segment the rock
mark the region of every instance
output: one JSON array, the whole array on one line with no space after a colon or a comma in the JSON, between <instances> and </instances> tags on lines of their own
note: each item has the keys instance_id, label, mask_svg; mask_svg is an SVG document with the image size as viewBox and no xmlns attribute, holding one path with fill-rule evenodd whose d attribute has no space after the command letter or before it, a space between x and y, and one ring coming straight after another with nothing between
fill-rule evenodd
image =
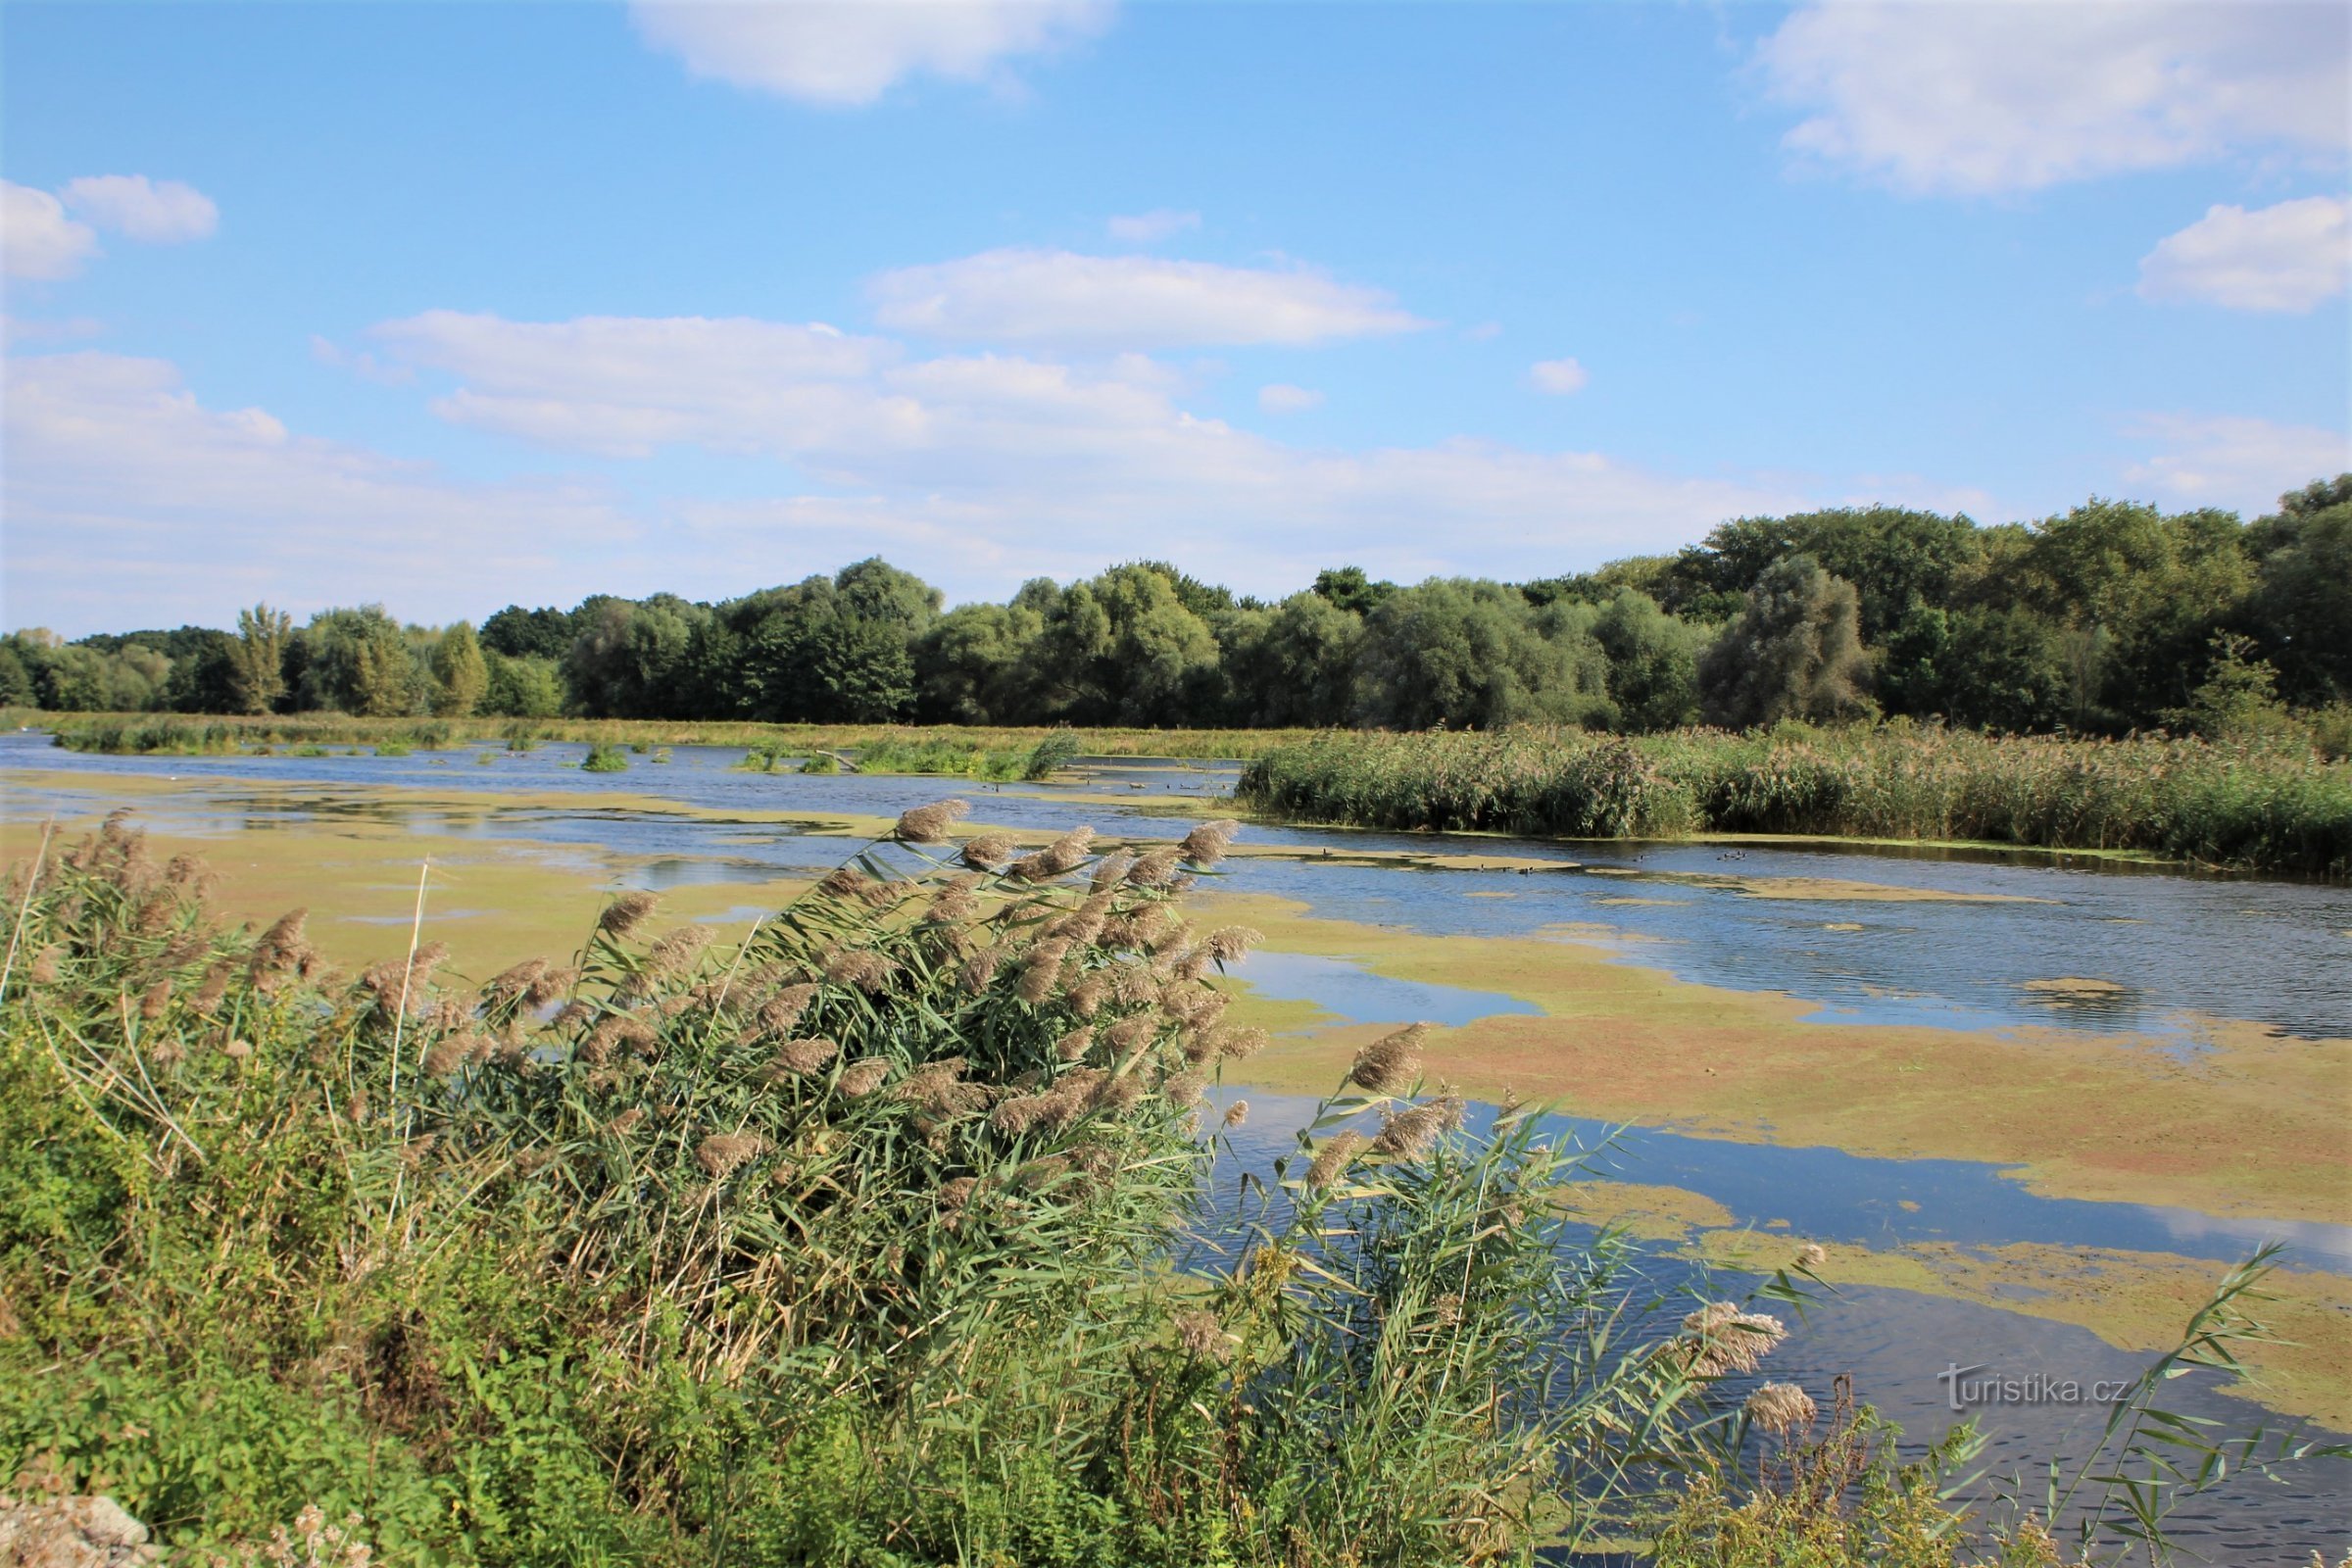
<instances>
[{"instance_id":1,"label":"rock","mask_svg":"<svg viewBox=\"0 0 2352 1568\"><path fill-rule=\"evenodd\" d=\"M76 1496L22 1500L0 1494L0 1568L122 1568L155 1559L147 1528L108 1497Z\"/></svg>"}]
</instances>

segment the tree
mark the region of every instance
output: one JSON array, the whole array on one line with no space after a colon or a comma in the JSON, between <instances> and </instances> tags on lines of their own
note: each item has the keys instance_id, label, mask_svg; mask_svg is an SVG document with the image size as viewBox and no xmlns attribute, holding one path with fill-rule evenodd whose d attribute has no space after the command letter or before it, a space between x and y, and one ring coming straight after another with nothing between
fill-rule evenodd
<instances>
[{"instance_id":1,"label":"tree","mask_svg":"<svg viewBox=\"0 0 2352 1568\"><path fill-rule=\"evenodd\" d=\"M642 718L688 716L692 667L689 657L697 627L710 619L710 610L673 595L659 593L639 603L603 595L589 599L572 614L575 636L564 656L564 673L574 707L589 716Z\"/></svg>"},{"instance_id":2,"label":"tree","mask_svg":"<svg viewBox=\"0 0 2352 1568\"><path fill-rule=\"evenodd\" d=\"M0 707L28 707L37 705L38 696L31 674L14 639L0 640Z\"/></svg>"},{"instance_id":3,"label":"tree","mask_svg":"<svg viewBox=\"0 0 2352 1568\"><path fill-rule=\"evenodd\" d=\"M1740 612L1699 660L1698 675L1703 713L1709 723L1740 729L1792 717L1826 721L1862 716L1870 708L1864 693L1870 669L1859 632L1859 597L1853 586L1828 573L1809 557L1798 555L1773 564L1743 597Z\"/></svg>"},{"instance_id":4,"label":"tree","mask_svg":"<svg viewBox=\"0 0 2352 1568\"><path fill-rule=\"evenodd\" d=\"M1259 612L1248 633L1234 636L1224 643L1222 659L1236 710L1236 722L1252 726L1335 726L1348 722L1352 712L1356 660L1363 636L1363 617L1312 590L1291 595L1268 612Z\"/></svg>"},{"instance_id":5,"label":"tree","mask_svg":"<svg viewBox=\"0 0 2352 1568\"><path fill-rule=\"evenodd\" d=\"M419 673L406 634L379 604L350 609L333 609L317 613L299 635L300 659L289 658L289 664L300 665L298 696L302 708L334 710L363 716L395 716L413 713L418 709Z\"/></svg>"},{"instance_id":6,"label":"tree","mask_svg":"<svg viewBox=\"0 0 2352 1568\"><path fill-rule=\"evenodd\" d=\"M564 711L564 690L560 667L554 660L528 656L512 658L487 650L483 655L486 681L478 711L509 716L541 718L557 716Z\"/></svg>"},{"instance_id":7,"label":"tree","mask_svg":"<svg viewBox=\"0 0 2352 1568\"><path fill-rule=\"evenodd\" d=\"M229 699L235 712L255 714L270 712L286 694L285 652L291 631L291 616L263 603L239 612L237 634L228 671Z\"/></svg>"},{"instance_id":8,"label":"tree","mask_svg":"<svg viewBox=\"0 0 2352 1568\"><path fill-rule=\"evenodd\" d=\"M431 662L436 687L432 703L433 712L443 716L466 716L475 710L487 688L487 666L471 624L461 620L448 627L436 642Z\"/></svg>"},{"instance_id":9,"label":"tree","mask_svg":"<svg viewBox=\"0 0 2352 1568\"><path fill-rule=\"evenodd\" d=\"M979 604L961 606L944 615L925 632L913 650L917 688L917 718L926 723L1001 724L1026 720L1029 701L1021 676L1029 647L1043 628L1045 618L1039 608L1017 600L1005 606Z\"/></svg>"},{"instance_id":10,"label":"tree","mask_svg":"<svg viewBox=\"0 0 2352 1568\"><path fill-rule=\"evenodd\" d=\"M2278 667L2281 688L2290 699L2310 707L2352 700L2352 473L2282 498L2281 512L2255 524L2250 543L2260 562L2249 618Z\"/></svg>"},{"instance_id":11,"label":"tree","mask_svg":"<svg viewBox=\"0 0 2352 1568\"><path fill-rule=\"evenodd\" d=\"M1707 638L1705 630L1667 613L1645 593L1627 586L1618 590L1592 623L1592 634L1608 658L1607 689L1622 728L1637 731L1668 729L1692 721L1698 713L1697 663Z\"/></svg>"},{"instance_id":12,"label":"tree","mask_svg":"<svg viewBox=\"0 0 2352 1568\"><path fill-rule=\"evenodd\" d=\"M1551 619L1540 625L1538 612L1513 589L1483 579L1436 579L1387 596L1364 621L1353 710L1357 722L1398 729L1419 729L1445 725L1492 728L1515 722L1605 723L1611 714L1605 690L1606 661L1584 621L1560 617L1565 606L1546 607Z\"/></svg>"},{"instance_id":13,"label":"tree","mask_svg":"<svg viewBox=\"0 0 2352 1568\"><path fill-rule=\"evenodd\" d=\"M477 638L484 651L511 657L561 661L567 652L575 634L572 613L552 608L527 610L512 604L484 620Z\"/></svg>"},{"instance_id":14,"label":"tree","mask_svg":"<svg viewBox=\"0 0 2352 1568\"><path fill-rule=\"evenodd\" d=\"M1177 724L1187 722L1203 684L1218 677L1219 648L1207 623L1183 604L1170 577L1150 565L1121 565L1062 590L1048 610L1021 675L1038 697L1043 716L1080 723Z\"/></svg>"},{"instance_id":15,"label":"tree","mask_svg":"<svg viewBox=\"0 0 2352 1568\"><path fill-rule=\"evenodd\" d=\"M164 705L174 711L189 712L229 713L244 712L239 677L240 641L226 633L213 630L197 648L173 661L164 693Z\"/></svg>"},{"instance_id":16,"label":"tree","mask_svg":"<svg viewBox=\"0 0 2352 1568\"><path fill-rule=\"evenodd\" d=\"M2182 708L2164 715L2173 726L2215 741L2249 741L2288 734L2294 725L2277 693L2277 672L2269 662L2258 658L2254 640L2238 634L2219 633L2210 642L2211 658L2205 677Z\"/></svg>"},{"instance_id":17,"label":"tree","mask_svg":"<svg viewBox=\"0 0 2352 1568\"><path fill-rule=\"evenodd\" d=\"M1350 565L1335 568L1326 568L1317 573L1311 591L1340 609L1361 615L1369 614L1390 595L1398 590L1394 582L1369 580L1362 568Z\"/></svg>"}]
</instances>

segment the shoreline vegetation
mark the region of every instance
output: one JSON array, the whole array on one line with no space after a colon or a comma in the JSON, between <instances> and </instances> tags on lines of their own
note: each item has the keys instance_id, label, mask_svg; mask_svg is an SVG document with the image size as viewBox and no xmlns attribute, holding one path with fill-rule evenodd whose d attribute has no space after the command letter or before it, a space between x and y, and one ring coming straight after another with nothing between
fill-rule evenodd
<instances>
[{"instance_id":1,"label":"shoreline vegetation","mask_svg":"<svg viewBox=\"0 0 2352 1568\"><path fill-rule=\"evenodd\" d=\"M2267 1254L2229 1274L2109 1419L2096 1449L2034 1494L1964 1519L1940 1490L1970 1461L1966 1437L1904 1464L1885 1424L1841 1391L1760 1381L1819 1259L1793 1252L1740 1299L1658 1302L1619 1233L1573 1242L1563 1204L1590 1172L1520 1110L1474 1135L1454 1095L1425 1082L1416 1028L1368 1044L1292 1153L1220 1208L1233 1155L1200 1107L1221 1067L1262 1045L1206 984L1256 933L1190 927L1172 901L1223 855L1232 824L1203 823L1179 844L1103 844L1082 829L1027 854L987 832L956 840L960 802L925 807L728 947L693 930L649 937L650 895L614 899L577 954L458 985L429 942L349 977L319 958L296 910L264 930L221 928L193 858L158 863L120 814L80 843L44 842L0 887L11 935L0 976L0 1468L18 1491L115 1497L172 1550L249 1559L291 1520L330 1520L381 1564L1200 1565L1531 1563L1539 1547L1644 1541L1660 1568L2035 1566L2159 1557L2166 1513L2216 1479L2342 1455L2290 1433L2210 1438L2159 1403L2179 1371L2227 1365L2251 1335ZM2063 1548L2032 1509L2091 1527Z\"/></svg>"},{"instance_id":2,"label":"shoreline vegetation","mask_svg":"<svg viewBox=\"0 0 2352 1568\"><path fill-rule=\"evenodd\" d=\"M105 755L223 756L260 752L293 752L304 746L376 749L389 745L421 752L497 744L520 751L543 743L603 744L634 750L681 746L740 747L769 759L803 759L817 753L884 751L883 760L919 760L937 765L878 767L874 770L963 774L973 753L1034 754L1043 746L1064 757L1235 761L1312 734L1306 730L1197 730L1131 727L798 724L664 719L464 717L460 718L364 717L330 712L278 715L194 715L152 713L65 713L14 707L0 710L0 727L45 731L67 750Z\"/></svg>"},{"instance_id":3,"label":"shoreline vegetation","mask_svg":"<svg viewBox=\"0 0 2352 1568\"><path fill-rule=\"evenodd\" d=\"M1534 837L1665 839L1725 833L1980 843L2048 850L2145 852L2195 864L2343 880L2352 876L2352 764L2322 760L2307 749L2161 738L2103 740L1991 736L1932 726L1824 727L1788 723L1745 735L1704 730L1627 738L1563 728L1405 734L1331 733L1274 747L1246 764L1237 794L1244 808L1282 819L1406 831L1488 831Z\"/></svg>"}]
</instances>

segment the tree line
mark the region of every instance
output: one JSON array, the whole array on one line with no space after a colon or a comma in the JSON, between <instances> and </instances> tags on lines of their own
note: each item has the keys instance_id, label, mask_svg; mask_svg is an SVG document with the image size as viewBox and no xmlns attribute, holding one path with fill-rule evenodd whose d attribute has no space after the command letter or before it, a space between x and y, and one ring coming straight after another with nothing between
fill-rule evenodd
<instances>
[{"instance_id":1,"label":"tree line","mask_svg":"<svg viewBox=\"0 0 2352 1568\"><path fill-rule=\"evenodd\" d=\"M475 626L404 626L378 605L322 611L301 625L266 605L241 612L235 630L193 627L63 639L36 628L0 639L0 703L53 710L409 714L1200 727L1491 727L1530 721L1635 730L1906 714L2008 732L2199 728L2260 712L2352 702L2352 473L2282 496L2278 512L2259 518L2096 499L2039 523L1982 526L1965 516L1883 506L1734 519L1683 550L1526 583L1441 577L1406 587L1337 566L1277 603L1235 594L1160 562L1132 562L1066 585L1032 579L1007 601L944 608L940 590L877 558L720 603L595 595L572 609L507 607Z\"/></svg>"}]
</instances>

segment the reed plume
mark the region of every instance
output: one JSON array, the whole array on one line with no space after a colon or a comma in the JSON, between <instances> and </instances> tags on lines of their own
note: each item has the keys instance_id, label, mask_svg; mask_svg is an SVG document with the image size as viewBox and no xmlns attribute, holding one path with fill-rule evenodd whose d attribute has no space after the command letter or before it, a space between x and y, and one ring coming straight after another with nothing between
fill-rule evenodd
<instances>
[{"instance_id":1,"label":"reed plume","mask_svg":"<svg viewBox=\"0 0 2352 1568\"><path fill-rule=\"evenodd\" d=\"M950 799L906 810L898 819L895 835L901 842L926 845L944 842L954 824L969 812L969 803L959 799Z\"/></svg>"},{"instance_id":2,"label":"reed plume","mask_svg":"<svg viewBox=\"0 0 2352 1568\"><path fill-rule=\"evenodd\" d=\"M1817 1418L1818 1408L1812 1397L1798 1385L1768 1382L1749 1395L1743 1404L1743 1410L1751 1423L1762 1430L1784 1436L1810 1427Z\"/></svg>"},{"instance_id":3,"label":"reed plume","mask_svg":"<svg viewBox=\"0 0 2352 1568\"><path fill-rule=\"evenodd\" d=\"M1429 1030L1426 1024L1416 1023L1378 1039L1358 1052L1349 1070L1348 1081L1372 1093L1390 1095L1406 1092L1418 1076L1421 1068L1420 1048Z\"/></svg>"},{"instance_id":4,"label":"reed plume","mask_svg":"<svg viewBox=\"0 0 2352 1568\"><path fill-rule=\"evenodd\" d=\"M659 900L653 893L633 889L618 896L605 909L598 922L599 930L616 940L625 940L634 933L657 908Z\"/></svg>"}]
</instances>

